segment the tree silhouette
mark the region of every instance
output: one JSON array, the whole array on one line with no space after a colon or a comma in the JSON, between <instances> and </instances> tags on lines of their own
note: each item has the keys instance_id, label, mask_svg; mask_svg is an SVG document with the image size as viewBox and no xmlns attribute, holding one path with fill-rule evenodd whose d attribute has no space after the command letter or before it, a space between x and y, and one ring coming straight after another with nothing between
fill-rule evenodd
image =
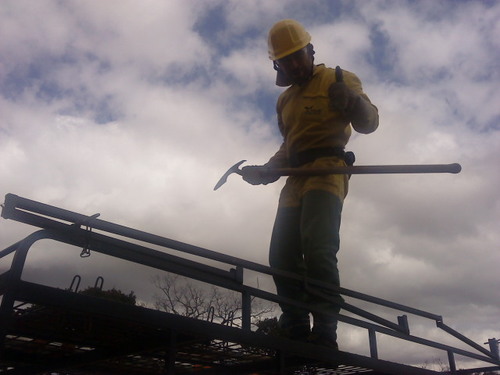
<instances>
[{"instance_id":1,"label":"tree silhouette","mask_svg":"<svg viewBox=\"0 0 500 375\"><path fill-rule=\"evenodd\" d=\"M230 326L241 327L242 317L241 298L241 294L234 291L224 289L211 285L204 284L184 277L173 274L167 274L163 276L156 275L152 279L152 284L162 293L154 296L155 302L155 307L160 310L175 314L193 318L211 321ZM273 304L252 297L252 302L251 321L254 326L274 310Z\"/></svg>"},{"instance_id":2,"label":"tree silhouette","mask_svg":"<svg viewBox=\"0 0 500 375\"><path fill-rule=\"evenodd\" d=\"M128 294L124 293L120 290L113 288L109 290L103 290L97 287L88 287L88 288L77 293L85 295L102 298L114 301L128 304L132 305L136 305L136 297L134 292L132 291Z\"/></svg>"}]
</instances>

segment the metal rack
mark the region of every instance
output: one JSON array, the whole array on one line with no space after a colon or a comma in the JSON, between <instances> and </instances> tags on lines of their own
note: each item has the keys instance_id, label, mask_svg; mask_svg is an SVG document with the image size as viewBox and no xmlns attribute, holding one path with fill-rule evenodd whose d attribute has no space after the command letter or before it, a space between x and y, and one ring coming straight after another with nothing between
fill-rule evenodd
<instances>
[{"instance_id":1,"label":"metal rack","mask_svg":"<svg viewBox=\"0 0 500 375\"><path fill-rule=\"evenodd\" d=\"M61 374L181 374L188 373L211 374L316 374L326 375L343 374L434 374L438 372L379 359L377 337L382 334L447 353L451 374L470 373L474 370L456 370L455 355L479 361L490 369L500 369L500 364L497 341L492 339L488 350L444 324L441 316L343 288L338 289L343 296L393 309L398 315L394 322L347 303L341 306L350 316L340 314L336 317L341 322L366 329L371 356L339 351L251 331L251 306L254 297L277 303L301 304L245 284L243 274L248 271L299 279L310 287L336 288L313 280L302 280L296 275L279 271L263 265L98 219L99 214L88 216L7 193L1 217L32 225L41 229L0 252L0 259L14 253L10 269L0 275L0 374L40 374L57 371ZM241 293L242 327L233 327L94 297L25 281L21 277L28 252L35 242L48 239L82 248L83 257L93 251L159 270L170 272ZM434 321L439 328L468 345L469 351L412 335L406 313ZM199 262L151 248L174 250L203 258L206 262ZM210 260L226 266L216 267L205 264Z\"/></svg>"}]
</instances>

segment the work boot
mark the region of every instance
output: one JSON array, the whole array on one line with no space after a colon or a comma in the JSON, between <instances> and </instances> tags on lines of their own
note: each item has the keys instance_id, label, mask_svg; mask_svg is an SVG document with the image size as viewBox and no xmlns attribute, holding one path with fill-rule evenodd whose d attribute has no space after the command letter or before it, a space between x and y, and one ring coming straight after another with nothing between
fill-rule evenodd
<instances>
[{"instance_id":1,"label":"work boot","mask_svg":"<svg viewBox=\"0 0 500 375\"><path fill-rule=\"evenodd\" d=\"M336 332L332 326L326 325L315 325L311 333L307 338L307 342L312 344L319 345L330 348L335 350L339 350L336 338Z\"/></svg>"}]
</instances>

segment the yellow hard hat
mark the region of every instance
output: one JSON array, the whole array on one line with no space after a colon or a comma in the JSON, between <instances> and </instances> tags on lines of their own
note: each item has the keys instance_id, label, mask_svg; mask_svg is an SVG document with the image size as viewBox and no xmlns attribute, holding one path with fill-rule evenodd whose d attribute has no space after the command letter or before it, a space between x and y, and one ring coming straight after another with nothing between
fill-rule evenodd
<instances>
[{"instance_id":1,"label":"yellow hard hat","mask_svg":"<svg viewBox=\"0 0 500 375\"><path fill-rule=\"evenodd\" d=\"M268 36L268 48L269 58L272 60L278 60L303 48L311 42L311 36L299 22L291 19L287 19L277 22L270 30Z\"/></svg>"}]
</instances>

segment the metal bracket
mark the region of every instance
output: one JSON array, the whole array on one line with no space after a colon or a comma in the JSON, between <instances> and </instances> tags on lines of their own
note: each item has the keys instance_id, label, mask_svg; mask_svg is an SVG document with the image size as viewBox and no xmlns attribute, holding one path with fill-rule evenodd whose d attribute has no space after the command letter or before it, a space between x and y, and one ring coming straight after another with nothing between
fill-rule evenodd
<instances>
[{"instance_id":1,"label":"metal bracket","mask_svg":"<svg viewBox=\"0 0 500 375\"><path fill-rule=\"evenodd\" d=\"M91 221L95 220L96 218L100 216L100 212L95 214L88 217L83 221L79 223L75 223L75 225L80 226L85 225L85 244L80 255L81 258L86 258L90 256L91 255L89 247L92 233Z\"/></svg>"}]
</instances>

